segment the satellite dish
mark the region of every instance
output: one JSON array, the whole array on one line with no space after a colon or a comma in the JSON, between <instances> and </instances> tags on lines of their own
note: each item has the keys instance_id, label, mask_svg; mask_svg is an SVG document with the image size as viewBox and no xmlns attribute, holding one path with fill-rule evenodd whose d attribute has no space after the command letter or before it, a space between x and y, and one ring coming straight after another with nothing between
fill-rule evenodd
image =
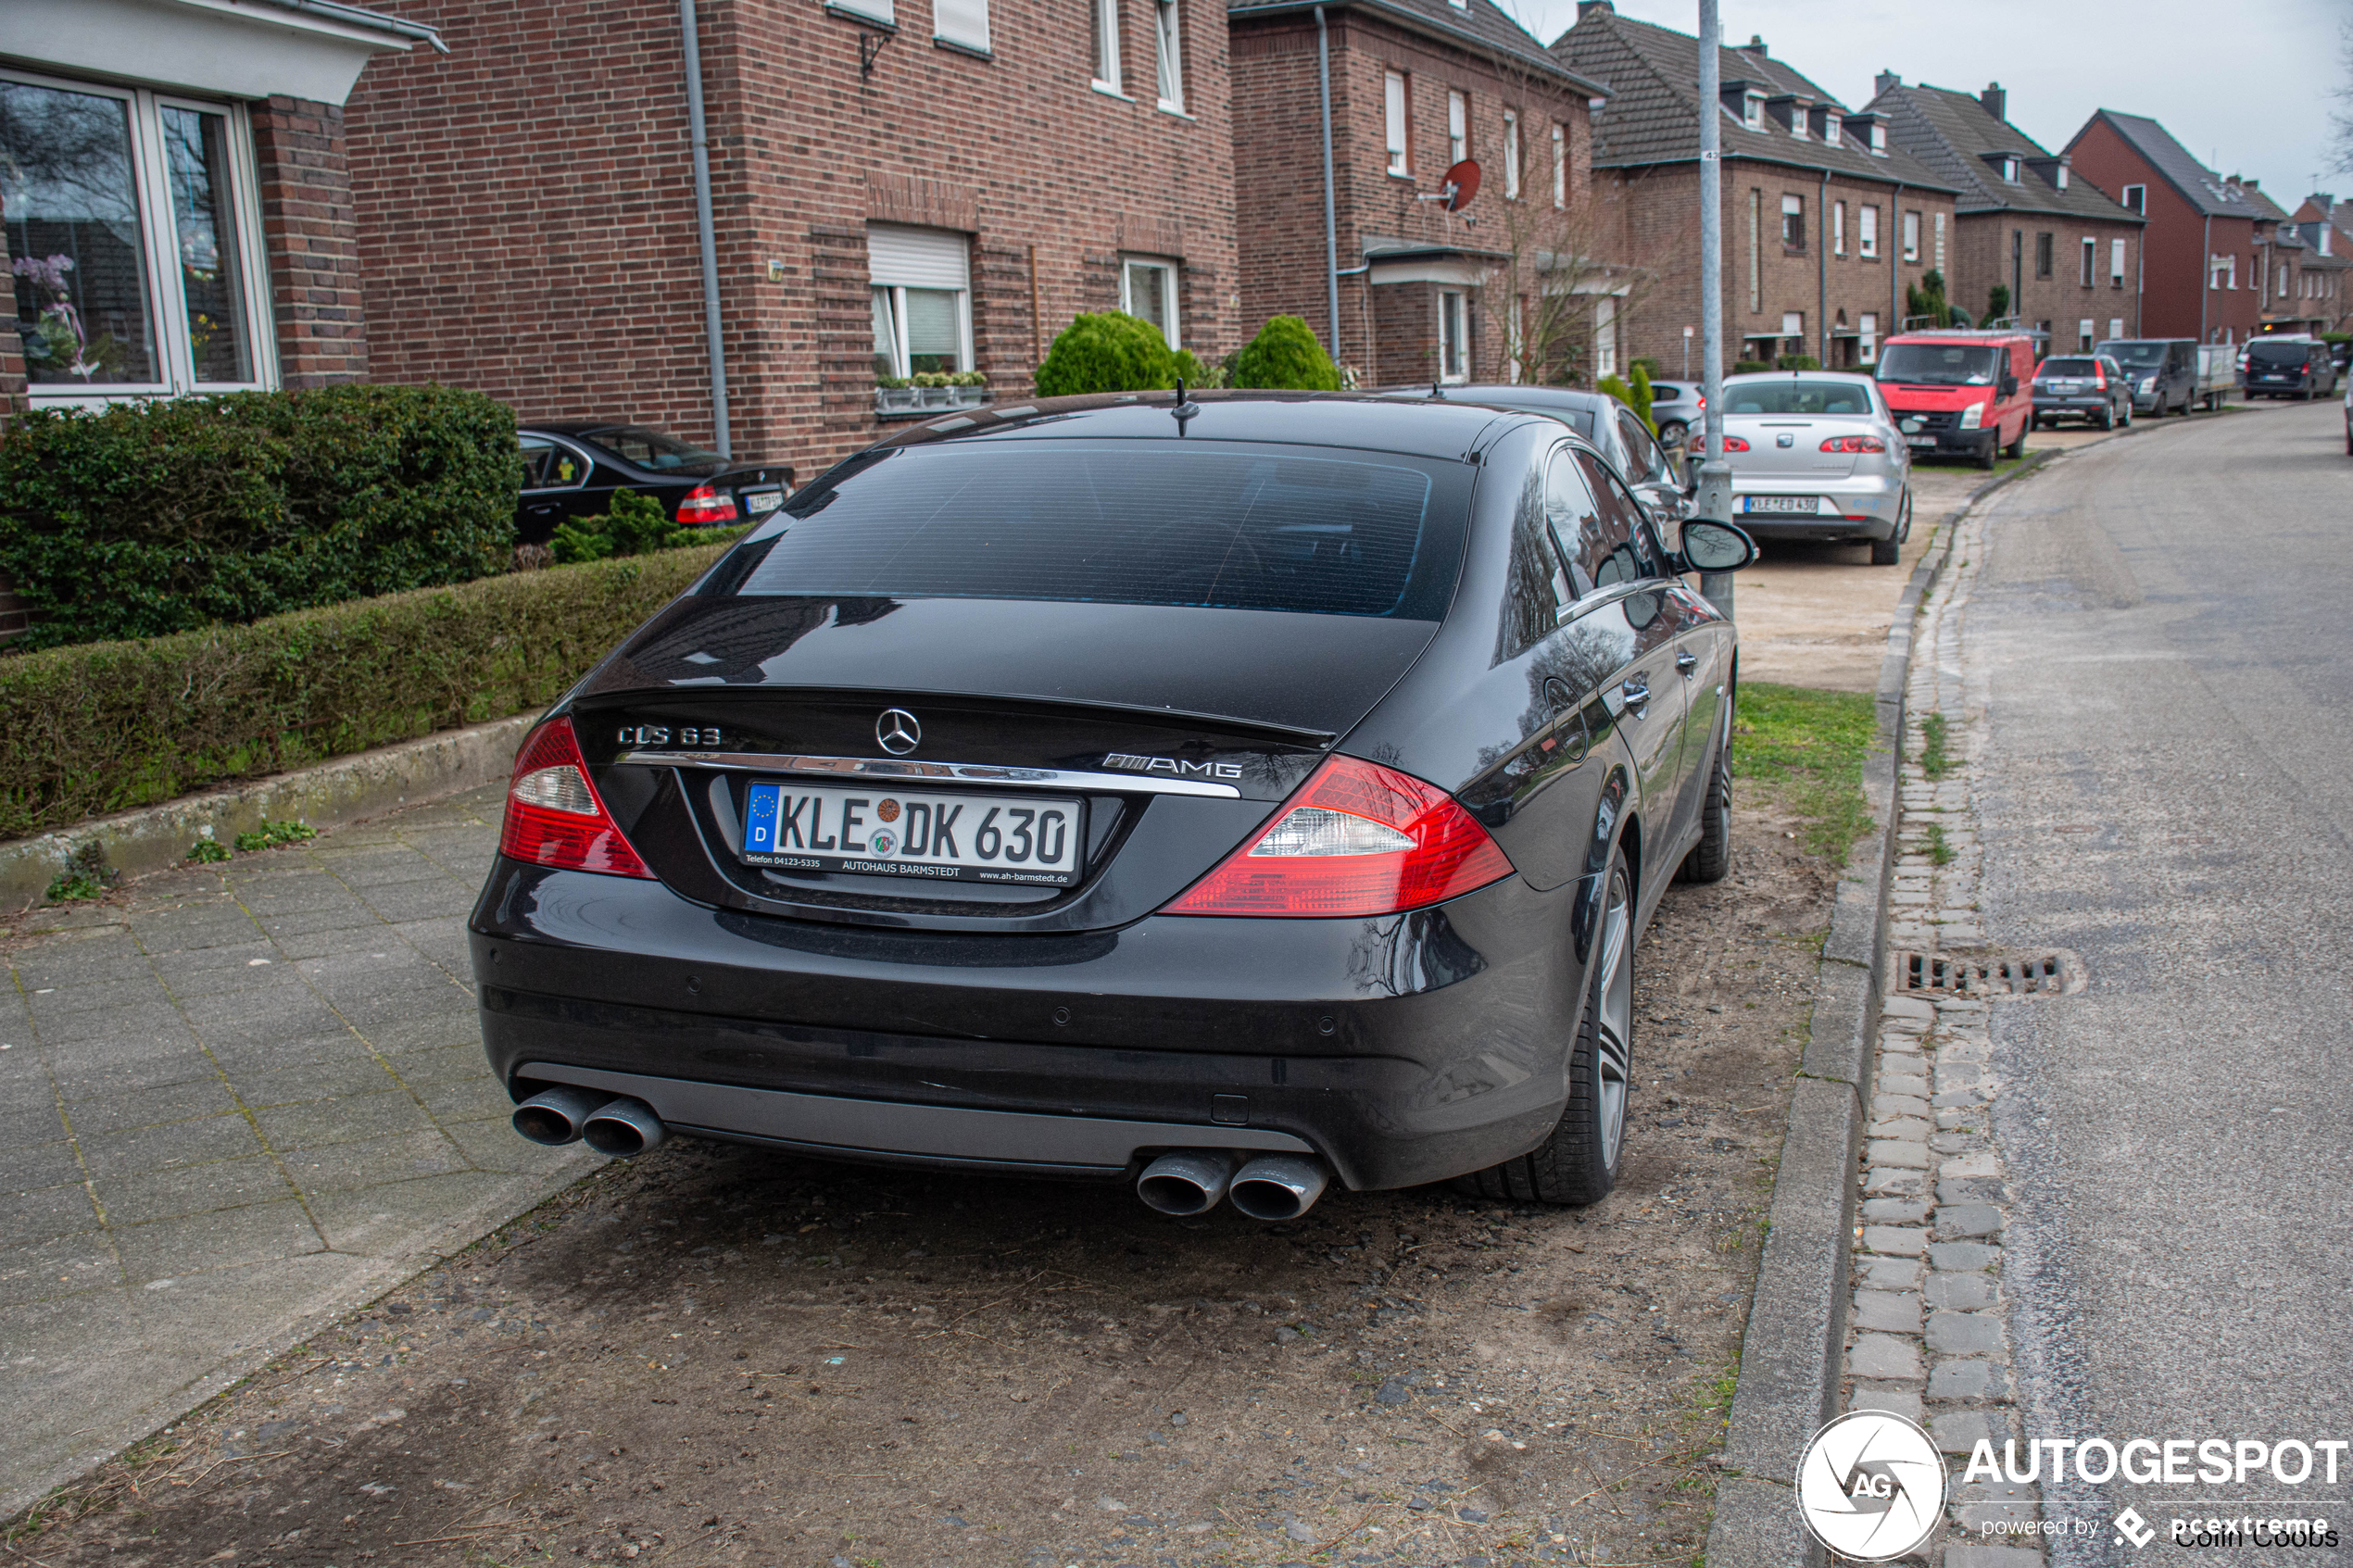
<instances>
[{"instance_id":1,"label":"satellite dish","mask_svg":"<svg viewBox=\"0 0 2353 1568\"><path fill-rule=\"evenodd\" d=\"M1481 175L1480 168L1476 160L1466 158L1453 165L1443 176L1442 186L1446 193L1445 207L1448 211L1460 211L1471 202L1478 191Z\"/></svg>"}]
</instances>

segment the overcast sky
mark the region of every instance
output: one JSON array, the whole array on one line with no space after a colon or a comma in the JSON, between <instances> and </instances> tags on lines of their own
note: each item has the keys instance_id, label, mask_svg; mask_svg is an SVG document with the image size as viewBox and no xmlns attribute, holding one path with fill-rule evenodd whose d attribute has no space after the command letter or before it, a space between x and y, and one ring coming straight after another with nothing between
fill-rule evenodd
<instances>
[{"instance_id":1,"label":"overcast sky","mask_svg":"<svg viewBox=\"0 0 2353 1568\"><path fill-rule=\"evenodd\" d=\"M1881 69L1913 82L1976 92L1994 80L2007 87L2010 122L2054 151L2060 150L2095 110L2104 107L2157 118L2196 157L2220 173L2251 176L2288 211L2315 188L2353 198L2353 175L2328 173L2325 146L2330 91L2343 75L2338 28L2353 8L2348 0L1976 0L1954 6L1872 0L1718 0L1724 40L1735 45L1761 33L1770 52L1855 108L1869 102ZM1576 0L1498 0L1547 44L1576 22ZM1696 33L1697 0L1615 0L1618 14Z\"/></svg>"}]
</instances>

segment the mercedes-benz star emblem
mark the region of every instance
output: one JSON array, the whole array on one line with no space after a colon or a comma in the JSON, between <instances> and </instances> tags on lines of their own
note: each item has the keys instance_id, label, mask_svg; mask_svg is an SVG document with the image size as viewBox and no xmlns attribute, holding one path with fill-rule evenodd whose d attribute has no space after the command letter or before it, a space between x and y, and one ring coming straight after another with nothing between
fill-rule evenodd
<instances>
[{"instance_id":1,"label":"mercedes-benz star emblem","mask_svg":"<svg viewBox=\"0 0 2353 1568\"><path fill-rule=\"evenodd\" d=\"M877 720L875 732L878 742L886 750L895 755L904 756L914 750L920 742L921 727L915 717L904 709L893 708L884 711Z\"/></svg>"}]
</instances>

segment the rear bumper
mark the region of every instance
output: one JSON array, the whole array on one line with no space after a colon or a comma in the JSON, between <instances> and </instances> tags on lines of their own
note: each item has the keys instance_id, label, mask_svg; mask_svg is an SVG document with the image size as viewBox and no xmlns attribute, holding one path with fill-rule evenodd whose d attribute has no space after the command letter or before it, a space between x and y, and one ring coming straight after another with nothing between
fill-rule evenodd
<instances>
[{"instance_id":1,"label":"rear bumper","mask_svg":"<svg viewBox=\"0 0 2353 1568\"><path fill-rule=\"evenodd\" d=\"M1151 918L1112 933L1007 936L838 925L712 910L653 884L497 862L470 925L485 1049L493 1069L518 1100L559 1081L638 1095L682 1130L848 1160L1103 1178L1127 1175L1154 1152L1183 1147L1315 1150L1351 1188L1410 1186L1484 1168L1541 1142L1567 1103L1567 1052L1582 994L1570 918L1587 882L1540 894L1517 876L1412 916L1352 921Z\"/></svg>"},{"instance_id":2,"label":"rear bumper","mask_svg":"<svg viewBox=\"0 0 2353 1568\"><path fill-rule=\"evenodd\" d=\"M1757 538L1790 540L1883 540L1893 536L1901 520L1904 485L1900 476L1869 475L1813 482L1797 477L1745 480L1735 470L1733 485L1732 521ZM1811 515L1747 511L1748 499L1792 495L1816 497L1822 508Z\"/></svg>"},{"instance_id":3,"label":"rear bumper","mask_svg":"<svg viewBox=\"0 0 2353 1568\"><path fill-rule=\"evenodd\" d=\"M2109 397L2099 393L2078 396L2037 397L2033 404L2033 415L2039 419L2068 417L2082 417L2087 419L2098 419L2112 407Z\"/></svg>"}]
</instances>

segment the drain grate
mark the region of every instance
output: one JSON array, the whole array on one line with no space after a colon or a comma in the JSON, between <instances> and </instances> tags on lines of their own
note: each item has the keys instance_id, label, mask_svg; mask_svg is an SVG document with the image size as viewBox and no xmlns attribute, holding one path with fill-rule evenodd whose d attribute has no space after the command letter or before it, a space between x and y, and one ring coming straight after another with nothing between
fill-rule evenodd
<instances>
[{"instance_id":1,"label":"drain grate","mask_svg":"<svg viewBox=\"0 0 2353 1568\"><path fill-rule=\"evenodd\" d=\"M2080 957L2061 949L2031 954L1981 955L1900 950L1892 955L1890 994L1935 994L1969 997L2040 997L2081 993L2087 981Z\"/></svg>"}]
</instances>

